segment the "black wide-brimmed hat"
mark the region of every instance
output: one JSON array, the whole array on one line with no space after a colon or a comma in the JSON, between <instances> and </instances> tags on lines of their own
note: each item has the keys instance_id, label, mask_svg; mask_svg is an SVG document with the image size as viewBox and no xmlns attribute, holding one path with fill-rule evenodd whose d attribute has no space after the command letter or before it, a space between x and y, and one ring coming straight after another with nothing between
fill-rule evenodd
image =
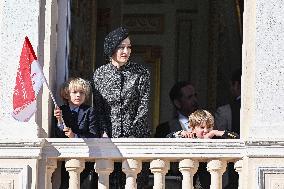
<instances>
[{"instance_id":1,"label":"black wide-brimmed hat","mask_svg":"<svg viewBox=\"0 0 284 189\"><path fill-rule=\"evenodd\" d=\"M115 51L115 50L117 47L121 42L122 41L127 38L129 34L128 29L127 29L123 27L120 27L112 31L105 37L104 46L104 54L106 58L108 58L112 56Z\"/></svg>"}]
</instances>

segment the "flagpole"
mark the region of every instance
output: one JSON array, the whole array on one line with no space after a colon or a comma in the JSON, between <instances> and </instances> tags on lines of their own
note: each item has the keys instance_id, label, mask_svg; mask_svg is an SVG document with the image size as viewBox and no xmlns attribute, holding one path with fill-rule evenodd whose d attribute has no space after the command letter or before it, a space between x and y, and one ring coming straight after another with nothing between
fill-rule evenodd
<instances>
[{"instance_id":1,"label":"flagpole","mask_svg":"<svg viewBox=\"0 0 284 189\"><path fill-rule=\"evenodd\" d=\"M52 92L51 91L48 84L45 76L44 77L44 73L43 75L44 81L47 87L52 99L55 106L58 107L58 106Z\"/></svg>"},{"instance_id":2,"label":"flagpole","mask_svg":"<svg viewBox=\"0 0 284 189\"><path fill-rule=\"evenodd\" d=\"M46 75L42 74L44 79L44 83L45 83L50 94L52 99L55 106L55 107L59 107L57 104L53 94L50 89L45 76ZM62 115L61 114L62 123L64 128L68 128L67 127L65 123Z\"/></svg>"},{"instance_id":3,"label":"flagpole","mask_svg":"<svg viewBox=\"0 0 284 189\"><path fill-rule=\"evenodd\" d=\"M40 70L41 70L44 81L44 82L46 85L50 95L55 106L55 107L59 107L56 102L55 98L51 90L50 89L46 78L40 65L39 64L38 62L38 66L40 66ZM64 128L68 128L67 127L61 114L62 123Z\"/></svg>"}]
</instances>

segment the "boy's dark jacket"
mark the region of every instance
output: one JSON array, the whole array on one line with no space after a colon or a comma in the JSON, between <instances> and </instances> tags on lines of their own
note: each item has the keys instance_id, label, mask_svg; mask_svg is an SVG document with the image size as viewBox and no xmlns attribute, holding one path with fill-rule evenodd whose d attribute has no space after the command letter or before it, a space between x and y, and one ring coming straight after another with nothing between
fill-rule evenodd
<instances>
[{"instance_id":1,"label":"boy's dark jacket","mask_svg":"<svg viewBox=\"0 0 284 189\"><path fill-rule=\"evenodd\" d=\"M62 116L67 127L70 127L75 134L77 134L77 138L95 138L100 137L98 126L95 122L95 115L94 110L91 106L85 105L80 106L78 111L78 115L72 115L69 105L63 105L59 107L62 111ZM94 162L86 162L85 169L81 172L80 177L80 188L97 188L97 182L98 178L97 174L93 170L94 166ZM69 189L69 175L65 168L65 162L63 162L61 166L61 184L60 189ZM55 134L57 138L67 138L63 131L56 126L55 129Z\"/></svg>"},{"instance_id":2,"label":"boy's dark jacket","mask_svg":"<svg viewBox=\"0 0 284 189\"><path fill-rule=\"evenodd\" d=\"M78 116L73 116L69 106L67 105L63 105L59 107L62 111L62 116L67 127L70 127L75 134L77 134L78 139L79 138L95 138L100 137L100 133L99 131L98 124L94 123L96 122L94 109L91 106L82 104L79 108L78 112ZM56 125L56 127L55 131L56 137L63 138L67 138L62 130L60 130Z\"/></svg>"}]
</instances>

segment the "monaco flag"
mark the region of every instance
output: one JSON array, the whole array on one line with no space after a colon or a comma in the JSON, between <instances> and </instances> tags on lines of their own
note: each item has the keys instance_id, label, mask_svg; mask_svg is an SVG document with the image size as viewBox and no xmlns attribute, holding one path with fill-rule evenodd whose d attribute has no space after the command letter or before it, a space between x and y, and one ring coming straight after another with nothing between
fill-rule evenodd
<instances>
[{"instance_id":1,"label":"monaco flag","mask_svg":"<svg viewBox=\"0 0 284 189\"><path fill-rule=\"evenodd\" d=\"M44 76L41 68L37 60L37 58L28 37L25 37L25 39L22 50L20 58L19 67L17 73L16 81L14 90L13 99L13 111L12 115L16 120L21 121L27 122L32 116L36 110L36 97L44 81Z\"/></svg>"}]
</instances>

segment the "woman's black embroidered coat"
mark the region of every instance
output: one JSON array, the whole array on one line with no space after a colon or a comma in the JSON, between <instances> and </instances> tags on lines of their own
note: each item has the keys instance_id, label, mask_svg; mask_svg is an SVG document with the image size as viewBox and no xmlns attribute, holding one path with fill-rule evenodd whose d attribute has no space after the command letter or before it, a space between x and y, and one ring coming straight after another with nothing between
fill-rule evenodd
<instances>
[{"instance_id":1,"label":"woman's black embroidered coat","mask_svg":"<svg viewBox=\"0 0 284 189\"><path fill-rule=\"evenodd\" d=\"M149 137L150 135L148 124L148 117L150 94L150 75L148 70L144 66L130 61L118 70L115 66L110 63L102 66L95 71L93 78L94 84L93 88L94 98L94 106L96 113L100 116L101 130L107 132L108 136L116 138L119 137Z\"/></svg>"}]
</instances>

